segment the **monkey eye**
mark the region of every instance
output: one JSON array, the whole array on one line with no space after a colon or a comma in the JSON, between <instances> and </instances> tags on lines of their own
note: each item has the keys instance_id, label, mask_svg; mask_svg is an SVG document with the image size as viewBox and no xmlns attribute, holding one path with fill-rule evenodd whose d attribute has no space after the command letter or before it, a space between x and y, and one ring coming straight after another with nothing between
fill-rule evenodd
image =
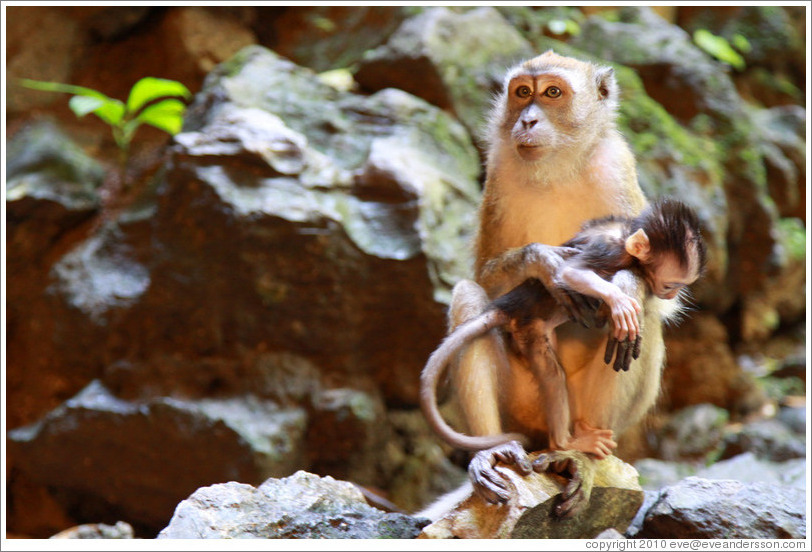
<instances>
[{"instance_id":1,"label":"monkey eye","mask_svg":"<svg viewBox=\"0 0 812 552\"><path fill-rule=\"evenodd\" d=\"M521 98L527 98L531 96L532 92L531 88L525 85L522 85L517 88L515 92L518 97Z\"/></svg>"},{"instance_id":2,"label":"monkey eye","mask_svg":"<svg viewBox=\"0 0 812 552\"><path fill-rule=\"evenodd\" d=\"M556 98L561 96L562 92L560 88L553 86L551 86L545 90L544 95L545 95L551 98Z\"/></svg>"}]
</instances>

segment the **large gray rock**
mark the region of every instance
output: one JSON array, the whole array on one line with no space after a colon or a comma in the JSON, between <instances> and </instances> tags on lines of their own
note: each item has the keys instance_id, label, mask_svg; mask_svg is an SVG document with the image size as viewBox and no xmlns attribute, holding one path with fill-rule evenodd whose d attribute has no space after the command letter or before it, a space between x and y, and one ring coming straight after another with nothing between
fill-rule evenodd
<instances>
[{"instance_id":1,"label":"large gray rock","mask_svg":"<svg viewBox=\"0 0 812 552\"><path fill-rule=\"evenodd\" d=\"M179 504L168 526L157 537L167 539L234 538L279 538L290 539L313 538L414 538L428 521L401 514L386 513L368 505L360 491L350 483L327 477L322 478L303 471L299 471L289 477L281 479L269 479L257 488L250 485L233 482L198 489L190 497Z\"/></svg>"},{"instance_id":2,"label":"large gray rock","mask_svg":"<svg viewBox=\"0 0 812 552\"><path fill-rule=\"evenodd\" d=\"M745 539L806 538L806 493L802 489L772 484L760 483L748 484L731 480L709 480L696 477L690 477L675 485L664 489L652 507L647 511L641 531L636 534L636 538L671 538L690 539L705 538L709 539L736 538Z\"/></svg>"},{"instance_id":3,"label":"large gray rock","mask_svg":"<svg viewBox=\"0 0 812 552\"><path fill-rule=\"evenodd\" d=\"M395 87L417 95L438 106L453 111L473 134L478 135L482 129L493 90L502 82L506 68L533 55L531 44L494 8L484 7L468 10L458 10L440 7L427 10L405 21L385 44L367 53L354 77L363 88L374 91L389 87Z\"/></svg>"},{"instance_id":4,"label":"large gray rock","mask_svg":"<svg viewBox=\"0 0 812 552\"><path fill-rule=\"evenodd\" d=\"M421 538L594 538L607 529L614 528L621 532L625 531L643 503L643 492L638 482L638 475L634 468L612 456L598 463L590 502L585 509L569 519L561 520L554 516L553 511L566 482L556 475L533 473L523 477L510 466L497 465L496 470L505 479L510 495L508 502L498 507L490 504L470 490L458 505L424 529Z\"/></svg>"},{"instance_id":5,"label":"large gray rock","mask_svg":"<svg viewBox=\"0 0 812 552\"><path fill-rule=\"evenodd\" d=\"M296 66L265 49L252 46L211 74L192 108L184 132L176 136L177 146L162 189L155 230L161 249L152 259L153 282L142 306L167 313L144 330L151 350L178 347L178 343L162 343L174 318L192 316L198 332L184 337L183 348L229 352L229 343L293 351L311 359L324 370L374 379L388 400L415 401L419 369L442 335L450 286L468 273L467 245L474 227L479 167L476 151L463 127L446 114L415 97L391 88L367 97L345 93L320 82L312 71Z\"/></svg>"},{"instance_id":6,"label":"large gray rock","mask_svg":"<svg viewBox=\"0 0 812 552\"><path fill-rule=\"evenodd\" d=\"M306 425L306 413L301 409L281 409L271 402L252 399L211 399L194 402L166 397L140 402L124 401L112 395L99 382L95 382L36 424L12 430L8 433L9 454L16 468L21 470L34 482L48 487L69 512L79 519L107 520L112 514L126 520L147 534L154 534L165 525L177 503L201 485L230 480L256 481L289 473L302 463L302 438Z\"/></svg>"}]
</instances>

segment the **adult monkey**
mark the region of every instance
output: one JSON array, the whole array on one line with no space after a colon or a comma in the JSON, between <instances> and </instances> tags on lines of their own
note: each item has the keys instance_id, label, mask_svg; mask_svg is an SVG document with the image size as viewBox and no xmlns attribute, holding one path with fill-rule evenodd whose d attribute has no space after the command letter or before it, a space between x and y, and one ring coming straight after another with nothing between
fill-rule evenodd
<instances>
[{"instance_id":1,"label":"adult monkey","mask_svg":"<svg viewBox=\"0 0 812 552\"><path fill-rule=\"evenodd\" d=\"M558 285L557 271L564 261L547 246L558 246L573 236L586 220L612 215L635 217L647 203L638 183L634 157L615 125L618 91L612 69L547 52L510 69L491 113L488 131L487 171L475 252L475 281L464 280L454 287L449 316L451 329L480 314L491 300L531 277L538 278L577 321L585 322L583 306ZM558 355L566 373L572 419L619 434L639 420L657 399L664 356L662 325L664 305L658 298L641 299L644 336L639 359L631 371L619 373L603 364L608 330L589 329L571 321L556 329ZM452 386L470 435L491 435L515 431L531 438L530 451L547 447L547 426L536 382L526 362L503 334L493 331L475 341L460 356L452 374ZM556 512L563 517L575 514L589 499L596 460L578 451L552 451L531 467L524 449L517 441L476 453L468 468L475 491L492 504L509 499L503 480L493 468L498 461L515 464L522 473L552 469L571 477Z\"/></svg>"}]
</instances>

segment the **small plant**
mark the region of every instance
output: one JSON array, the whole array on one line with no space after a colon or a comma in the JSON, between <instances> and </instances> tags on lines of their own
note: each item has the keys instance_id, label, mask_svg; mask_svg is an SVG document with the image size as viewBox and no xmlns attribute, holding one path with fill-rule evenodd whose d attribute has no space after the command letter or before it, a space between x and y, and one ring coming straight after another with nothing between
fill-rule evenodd
<instances>
[{"instance_id":1,"label":"small plant","mask_svg":"<svg viewBox=\"0 0 812 552\"><path fill-rule=\"evenodd\" d=\"M705 29L697 29L693 35L693 40L697 46L718 60L723 62L731 66L740 71L745 70L745 60L724 37L718 36ZM749 52L750 46L749 42L743 35L735 34L733 44L736 48L745 53Z\"/></svg>"},{"instance_id":2,"label":"small plant","mask_svg":"<svg viewBox=\"0 0 812 552\"><path fill-rule=\"evenodd\" d=\"M23 79L19 81L21 86L37 90L73 94L68 105L78 118L93 113L110 126L115 142L126 158L129 154L129 147L135 133L141 124L147 124L173 135L181 130L186 104L178 98L189 99L191 95L190 91L181 83L173 80L150 77L145 77L136 82L131 89L126 103L89 88L67 84Z\"/></svg>"}]
</instances>

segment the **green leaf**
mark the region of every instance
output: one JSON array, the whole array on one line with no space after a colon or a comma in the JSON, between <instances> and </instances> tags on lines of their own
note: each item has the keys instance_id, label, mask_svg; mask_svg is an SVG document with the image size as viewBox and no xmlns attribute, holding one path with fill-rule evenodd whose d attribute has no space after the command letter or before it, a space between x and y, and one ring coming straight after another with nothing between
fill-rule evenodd
<instances>
[{"instance_id":1,"label":"green leaf","mask_svg":"<svg viewBox=\"0 0 812 552\"><path fill-rule=\"evenodd\" d=\"M159 98L177 96L189 99L191 94L187 87L181 83L173 80L150 77L145 77L135 83L130 92L127 102L127 109L129 113L135 113L142 108L148 103Z\"/></svg>"},{"instance_id":2,"label":"green leaf","mask_svg":"<svg viewBox=\"0 0 812 552\"><path fill-rule=\"evenodd\" d=\"M105 103L104 99L82 95L74 95L69 101L69 108L75 113L77 117L82 117L93 112Z\"/></svg>"},{"instance_id":3,"label":"green leaf","mask_svg":"<svg viewBox=\"0 0 812 552\"><path fill-rule=\"evenodd\" d=\"M92 112L104 121L112 126L120 126L123 121L125 113L125 108L123 102L115 99L109 99Z\"/></svg>"},{"instance_id":4,"label":"green leaf","mask_svg":"<svg viewBox=\"0 0 812 552\"><path fill-rule=\"evenodd\" d=\"M185 104L179 100L175 99L167 99L152 105L148 106L137 116L136 120L160 129L172 135L174 135L181 131L183 122L183 115L186 108Z\"/></svg>"},{"instance_id":5,"label":"green leaf","mask_svg":"<svg viewBox=\"0 0 812 552\"><path fill-rule=\"evenodd\" d=\"M752 47L748 39L743 35L739 33L735 33L731 38L731 42L734 47L741 52L746 54L752 51Z\"/></svg>"},{"instance_id":6,"label":"green leaf","mask_svg":"<svg viewBox=\"0 0 812 552\"><path fill-rule=\"evenodd\" d=\"M66 93L109 100L110 98L102 93L90 88L54 82L39 81L30 79L19 79L18 82L21 86L32 89L53 92Z\"/></svg>"},{"instance_id":7,"label":"green leaf","mask_svg":"<svg viewBox=\"0 0 812 552\"><path fill-rule=\"evenodd\" d=\"M734 50L725 38L716 35L704 29L699 29L694 32L693 38L695 43L702 49L712 56L721 61L730 65L739 70L745 69L745 62L742 56Z\"/></svg>"}]
</instances>

